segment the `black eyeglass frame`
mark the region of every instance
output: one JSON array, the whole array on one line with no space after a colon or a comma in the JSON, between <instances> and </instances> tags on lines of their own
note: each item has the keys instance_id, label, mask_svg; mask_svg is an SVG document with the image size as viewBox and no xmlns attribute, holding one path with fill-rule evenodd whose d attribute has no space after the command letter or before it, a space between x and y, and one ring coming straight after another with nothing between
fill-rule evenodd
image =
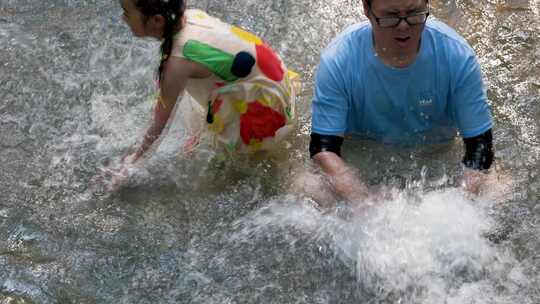
<instances>
[{"instance_id":1,"label":"black eyeglass frame","mask_svg":"<svg viewBox=\"0 0 540 304\"><path fill-rule=\"evenodd\" d=\"M391 28L396 27L400 24L402 20L406 22L409 26L421 25L426 23L429 16L430 15L429 6L428 6L426 10L421 12L414 13L404 16L387 16L379 17L374 14L371 7L369 7L369 13L371 13L375 19L376 23L382 28ZM417 23L411 23L408 19L408 18L417 16L421 16L419 15L425 15L425 18L423 22ZM397 20L395 24L386 26L381 25L380 20L384 20L385 19L395 19Z\"/></svg>"}]
</instances>

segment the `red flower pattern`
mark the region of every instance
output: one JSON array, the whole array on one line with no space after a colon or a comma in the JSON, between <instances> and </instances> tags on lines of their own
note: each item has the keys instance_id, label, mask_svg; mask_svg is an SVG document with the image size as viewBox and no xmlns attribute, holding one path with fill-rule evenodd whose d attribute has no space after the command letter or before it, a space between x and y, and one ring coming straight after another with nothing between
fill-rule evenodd
<instances>
[{"instance_id":1,"label":"red flower pattern","mask_svg":"<svg viewBox=\"0 0 540 304\"><path fill-rule=\"evenodd\" d=\"M279 129L284 126L286 122L286 118L280 113L267 106L264 105L258 101L248 103L247 113L242 114L240 118L240 134L244 144L249 145L252 141L254 139L259 142L266 138L275 136L275 132Z\"/></svg>"}]
</instances>

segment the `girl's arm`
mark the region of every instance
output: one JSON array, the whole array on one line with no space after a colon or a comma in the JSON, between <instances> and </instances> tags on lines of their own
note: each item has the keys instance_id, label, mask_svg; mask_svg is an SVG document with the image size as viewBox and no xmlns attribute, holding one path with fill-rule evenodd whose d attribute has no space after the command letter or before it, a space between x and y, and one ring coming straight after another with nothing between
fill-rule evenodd
<instances>
[{"instance_id":1,"label":"girl's arm","mask_svg":"<svg viewBox=\"0 0 540 304\"><path fill-rule=\"evenodd\" d=\"M167 62L165 67L164 74L161 84L160 96L159 96L155 106L152 124L148 129L141 145L130 161L132 164L142 157L145 153L160 136L166 125L176 104L178 97L183 91L189 78L192 77L198 77L201 72L201 66L193 62L180 58L171 57Z\"/></svg>"}]
</instances>

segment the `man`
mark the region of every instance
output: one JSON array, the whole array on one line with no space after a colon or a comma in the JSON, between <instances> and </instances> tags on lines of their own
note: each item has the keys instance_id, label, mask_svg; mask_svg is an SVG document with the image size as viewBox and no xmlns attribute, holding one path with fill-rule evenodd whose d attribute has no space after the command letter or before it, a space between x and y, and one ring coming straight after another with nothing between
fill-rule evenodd
<instances>
[{"instance_id":1,"label":"man","mask_svg":"<svg viewBox=\"0 0 540 304\"><path fill-rule=\"evenodd\" d=\"M363 10L369 21L352 26L335 39L323 52L317 74L312 109L312 130L310 148L311 157L329 177L335 192L348 200L365 199L368 194L367 189L352 172L340 157L340 148L346 134L358 135L386 143L429 143L449 141L459 132L464 140L466 149L463 160L467 189L472 192L478 192L487 171L493 163L492 134L492 121L479 66L473 51L463 38L445 24L428 19L429 9L428 0L363 0Z\"/></svg>"}]
</instances>

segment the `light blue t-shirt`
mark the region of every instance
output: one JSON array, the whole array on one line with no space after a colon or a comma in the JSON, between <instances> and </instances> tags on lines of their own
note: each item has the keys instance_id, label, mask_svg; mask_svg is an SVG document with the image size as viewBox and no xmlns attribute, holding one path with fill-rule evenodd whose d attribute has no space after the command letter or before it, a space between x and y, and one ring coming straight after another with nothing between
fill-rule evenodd
<instances>
[{"instance_id":1,"label":"light blue t-shirt","mask_svg":"<svg viewBox=\"0 0 540 304\"><path fill-rule=\"evenodd\" d=\"M438 142L450 140L459 133L465 138L473 137L481 134L492 127L492 120L479 65L472 49L456 32L442 22L428 20L422 34L420 50L414 62L406 68L394 68L386 65L375 55L370 22L365 22L352 26L335 39L323 52L316 77L315 92L312 105L312 132L327 135L353 134L375 139L385 143L405 143Z\"/></svg>"}]
</instances>

